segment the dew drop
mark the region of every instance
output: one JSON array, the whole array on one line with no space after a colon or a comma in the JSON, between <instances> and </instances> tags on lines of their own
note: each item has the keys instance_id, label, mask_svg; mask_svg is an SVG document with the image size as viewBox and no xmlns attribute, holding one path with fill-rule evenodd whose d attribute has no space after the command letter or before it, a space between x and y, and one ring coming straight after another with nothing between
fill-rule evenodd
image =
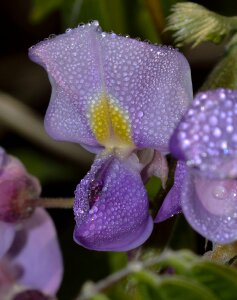
<instances>
[{"instance_id":1,"label":"dew drop","mask_svg":"<svg viewBox=\"0 0 237 300\"><path fill-rule=\"evenodd\" d=\"M222 186L217 186L219 187L215 187L212 192L213 196L217 199L219 200L223 200L225 198L227 193L226 188Z\"/></svg>"},{"instance_id":2,"label":"dew drop","mask_svg":"<svg viewBox=\"0 0 237 300\"><path fill-rule=\"evenodd\" d=\"M143 117L144 114L141 110L140 112L139 110L138 115L139 118Z\"/></svg>"}]
</instances>

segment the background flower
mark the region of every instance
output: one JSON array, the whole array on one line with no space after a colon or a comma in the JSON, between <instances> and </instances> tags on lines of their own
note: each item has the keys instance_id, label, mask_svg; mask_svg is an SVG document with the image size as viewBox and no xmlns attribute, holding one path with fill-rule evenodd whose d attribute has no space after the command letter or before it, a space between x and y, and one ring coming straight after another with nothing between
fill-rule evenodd
<instances>
[{"instance_id":1,"label":"background flower","mask_svg":"<svg viewBox=\"0 0 237 300\"><path fill-rule=\"evenodd\" d=\"M171 139L171 151L177 158L186 161L185 179L180 184L181 194L181 204L183 213L189 222L197 231L210 240L217 243L228 243L237 239L237 232L236 228L237 216L237 183L236 179L237 171L236 164L237 142L236 130L237 122L237 92L232 90L218 89L197 94L191 106L184 116ZM178 201L174 197L172 201Z\"/></svg>"}]
</instances>

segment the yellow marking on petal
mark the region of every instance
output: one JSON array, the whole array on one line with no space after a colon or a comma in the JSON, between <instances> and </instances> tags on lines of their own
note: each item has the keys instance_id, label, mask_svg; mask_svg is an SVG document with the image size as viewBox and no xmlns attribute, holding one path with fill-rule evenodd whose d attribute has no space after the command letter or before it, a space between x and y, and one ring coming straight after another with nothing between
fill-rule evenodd
<instances>
[{"instance_id":1,"label":"yellow marking on petal","mask_svg":"<svg viewBox=\"0 0 237 300\"><path fill-rule=\"evenodd\" d=\"M101 97L100 101L97 102L92 105L91 110L91 124L92 130L95 135L98 142L104 145L104 141L107 140L110 135L110 131L109 112L109 106L106 97Z\"/></svg>"},{"instance_id":2,"label":"yellow marking on petal","mask_svg":"<svg viewBox=\"0 0 237 300\"><path fill-rule=\"evenodd\" d=\"M91 117L90 116L91 127L94 134L96 138L99 143L107 148L133 148L134 146L131 135L131 127L128 120L128 116L115 104L111 102L109 98L104 94L98 101L92 104L90 113Z\"/></svg>"}]
</instances>

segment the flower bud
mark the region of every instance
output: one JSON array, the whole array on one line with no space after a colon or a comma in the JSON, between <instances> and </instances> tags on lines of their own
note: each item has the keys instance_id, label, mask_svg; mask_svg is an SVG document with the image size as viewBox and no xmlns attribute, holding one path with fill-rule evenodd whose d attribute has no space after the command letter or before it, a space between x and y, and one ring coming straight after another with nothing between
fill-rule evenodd
<instances>
[{"instance_id":1,"label":"flower bud","mask_svg":"<svg viewBox=\"0 0 237 300\"><path fill-rule=\"evenodd\" d=\"M29 216L33 210L33 206L31 200L39 196L41 190L40 185L38 179L28 174L26 169L20 161L14 157L7 155L4 150L0 147L0 221L9 222L15 222L21 219L25 218Z\"/></svg>"},{"instance_id":2,"label":"flower bud","mask_svg":"<svg viewBox=\"0 0 237 300\"><path fill-rule=\"evenodd\" d=\"M185 3L176 3L172 8L172 14L168 18L168 27L165 29L175 31L174 36L175 42L178 47L189 44L193 44L193 48L194 47L202 43L207 41L211 41L215 43L220 43L227 35L231 33L233 29L236 29L236 25L237 21L236 17L229 17L223 16L211 11L200 5L196 3L189 2Z\"/></svg>"}]
</instances>

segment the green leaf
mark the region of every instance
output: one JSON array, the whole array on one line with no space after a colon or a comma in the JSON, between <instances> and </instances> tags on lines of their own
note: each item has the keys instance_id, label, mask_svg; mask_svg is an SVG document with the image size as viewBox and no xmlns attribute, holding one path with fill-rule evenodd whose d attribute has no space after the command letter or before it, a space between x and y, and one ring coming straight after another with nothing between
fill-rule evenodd
<instances>
[{"instance_id":1,"label":"green leaf","mask_svg":"<svg viewBox=\"0 0 237 300\"><path fill-rule=\"evenodd\" d=\"M127 253L123 252L108 252L108 260L110 268L111 273L118 271L120 269L121 269L126 266L128 259Z\"/></svg>"},{"instance_id":2,"label":"green leaf","mask_svg":"<svg viewBox=\"0 0 237 300\"><path fill-rule=\"evenodd\" d=\"M164 279L158 288L159 292L162 296L160 299L165 300L185 300L218 300L218 299L209 289L209 288L202 285L197 282L193 281L192 278L188 278L176 276L172 277L169 277Z\"/></svg>"},{"instance_id":3,"label":"green leaf","mask_svg":"<svg viewBox=\"0 0 237 300\"><path fill-rule=\"evenodd\" d=\"M194 278L204 285L208 287L220 300L235 300L237 293L237 270L233 268L218 264L208 261L202 261L195 264L191 269L192 278Z\"/></svg>"},{"instance_id":4,"label":"green leaf","mask_svg":"<svg viewBox=\"0 0 237 300\"><path fill-rule=\"evenodd\" d=\"M101 294L98 294L92 297L91 300L108 300L111 299L106 296L106 295L99 293Z\"/></svg>"},{"instance_id":5,"label":"green leaf","mask_svg":"<svg viewBox=\"0 0 237 300\"><path fill-rule=\"evenodd\" d=\"M61 5L63 0L32 0L32 8L30 12L30 18L31 22L35 23L39 22L48 15L52 12L59 8Z\"/></svg>"},{"instance_id":6,"label":"green leaf","mask_svg":"<svg viewBox=\"0 0 237 300\"><path fill-rule=\"evenodd\" d=\"M237 47L233 45L229 50L226 54L226 55L215 67L209 75L207 79L204 83L200 90L203 91L210 89L213 89L221 87L226 88L233 89L237 89Z\"/></svg>"},{"instance_id":7,"label":"green leaf","mask_svg":"<svg viewBox=\"0 0 237 300\"><path fill-rule=\"evenodd\" d=\"M149 271L140 271L133 275L137 280L138 290L144 294L144 293L148 294L142 299L150 299L173 300L171 299L180 300L201 300L218 300L209 288L196 281L191 278L187 278L178 275L172 276L159 276Z\"/></svg>"},{"instance_id":8,"label":"green leaf","mask_svg":"<svg viewBox=\"0 0 237 300\"><path fill-rule=\"evenodd\" d=\"M79 0L63 0L63 4L61 9L63 20L63 24L65 28L69 27L73 27L81 23L86 23L92 20L98 20L100 24L104 31L109 31L113 30L119 33L124 33L125 29L124 10L124 6L123 1L119 0L113 0L112 2L109 0L85 0L87 1Z\"/></svg>"},{"instance_id":9,"label":"green leaf","mask_svg":"<svg viewBox=\"0 0 237 300\"><path fill-rule=\"evenodd\" d=\"M161 180L157 177L154 176L149 179L149 180L146 184L147 194L148 192L148 197L150 201L154 200L154 199L161 187Z\"/></svg>"}]
</instances>

